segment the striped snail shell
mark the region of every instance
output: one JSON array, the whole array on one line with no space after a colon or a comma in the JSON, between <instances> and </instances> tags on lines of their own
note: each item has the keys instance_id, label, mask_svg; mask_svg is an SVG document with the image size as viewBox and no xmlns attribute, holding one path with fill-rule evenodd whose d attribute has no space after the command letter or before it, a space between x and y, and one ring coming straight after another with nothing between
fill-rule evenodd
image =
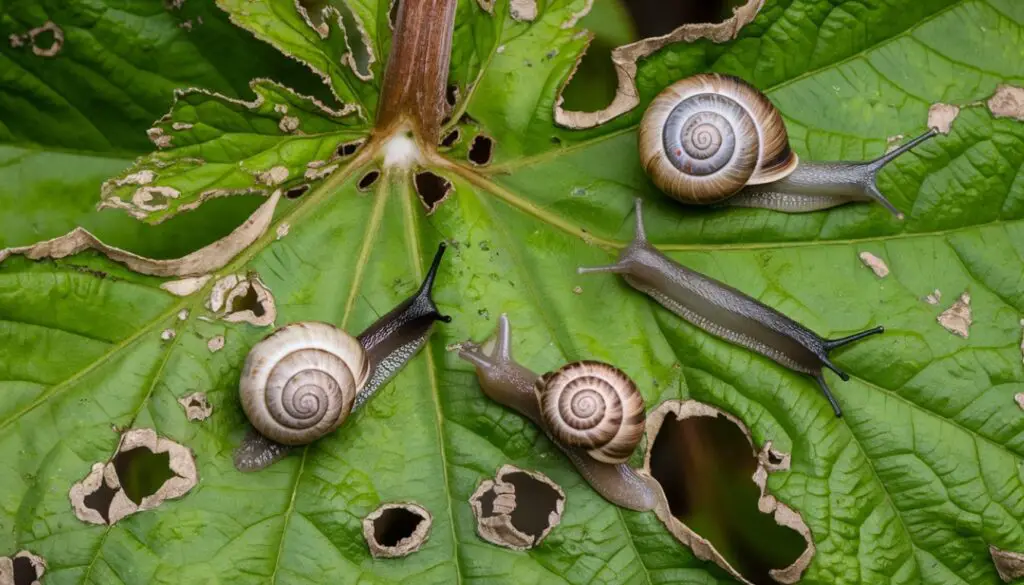
<instances>
[{"instance_id":1,"label":"striped snail shell","mask_svg":"<svg viewBox=\"0 0 1024 585\"><path fill-rule=\"evenodd\" d=\"M729 198L745 186L768 183L784 178L795 170L800 161L790 148L786 128L778 111L762 93L741 79L717 74L700 74L675 82L655 98L642 119L638 136L641 161L652 180L665 193L685 203L696 204L716 203Z\"/></svg>"},{"instance_id":2,"label":"striped snail shell","mask_svg":"<svg viewBox=\"0 0 1024 585\"><path fill-rule=\"evenodd\" d=\"M365 384L370 373L370 365L363 347L356 338L329 324L317 322L296 322L281 328L254 346L246 358L240 381L240 393L243 410L256 430L265 437L284 445L300 445L309 443L337 429L351 411L358 392Z\"/></svg>"},{"instance_id":3,"label":"striped snail shell","mask_svg":"<svg viewBox=\"0 0 1024 585\"><path fill-rule=\"evenodd\" d=\"M555 439L568 446L586 448L590 456L599 461L615 464L626 462L642 438L645 422L644 401L635 384L624 372L606 363L594 361L571 362L539 378L535 387L544 424Z\"/></svg>"}]
</instances>

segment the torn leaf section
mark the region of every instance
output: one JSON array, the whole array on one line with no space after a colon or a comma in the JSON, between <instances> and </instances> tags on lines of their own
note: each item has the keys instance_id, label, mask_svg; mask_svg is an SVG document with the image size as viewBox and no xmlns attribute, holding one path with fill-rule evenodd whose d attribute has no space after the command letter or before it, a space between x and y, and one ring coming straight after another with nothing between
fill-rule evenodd
<instances>
[{"instance_id":1,"label":"torn leaf section","mask_svg":"<svg viewBox=\"0 0 1024 585\"><path fill-rule=\"evenodd\" d=\"M738 419L709 405L690 400L664 402L648 415L646 432L650 443L643 469L660 484L666 497L655 509L656 514L677 540L691 549L698 558L714 562L743 583L764 582L797 583L809 565L816 551L809 528L799 513L779 501L766 490L769 473L789 469L789 456L772 448L769 441L760 452L755 447L748 430ZM703 534L710 534L729 551L728 558Z\"/></svg>"},{"instance_id":2,"label":"torn leaf section","mask_svg":"<svg viewBox=\"0 0 1024 585\"><path fill-rule=\"evenodd\" d=\"M471 497L470 503L477 521L477 531L481 538L494 544L515 550L525 550L537 546L561 521L565 503L565 495L560 486L541 473L523 470L511 465L505 465L498 472L494 480L484 480Z\"/></svg>"},{"instance_id":3,"label":"torn leaf section","mask_svg":"<svg viewBox=\"0 0 1024 585\"><path fill-rule=\"evenodd\" d=\"M383 504L363 519L363 534L371 554L376 558L394 558L403 557L419 550L428 539L432 525L432 515L424 508L414 503L403 503L399 504Z\"/></svg>"},{"instance_id":4,"label":"torn leaf section","mask_svg":"<svg viewBox=\"0 0 1024 585\"><path fill-rule=\"evenodd\" d=\"M573 129L583 129L597 126L628 112L639 105L640 97L636 84L637 62L670 44L681 42L691 43L701 39L707 39L715 43L724 43L735 38L743 28L755 18L764 4L764 0L747 0L744 4L735 8L731 17L719 23L684 24L667 35L649 38L618 47L612 51L612 61L617 77L617 88L612 103L604 109L593 112L570 111L563 109L563 93L572 76L563 83L554 106L554 117L556 124Z\"/></svg>"},{"instance_id":5,"label":"torn leaf section","mask_svg":"<svg viewBox=\"0 0 1024 585\"><path fill-rule=\"evenodd\" d=\"M345 1L337 4L336 11L345 36L346 52L341 61L348 65L356 77L364 82L374 79L374 66L377 60L373 47L372 41L363 22Z\"/></svg>"},{"instance_id":6,"label":"torn leaf section","mask_svg":"<svg viewBox=\"0 0 1024 585\"><path fill-rule=\"evenodd\" d=\"M177 259L151 259L106 244L81 227L63 236L28 246L0 249L0 264L10 255L21 254L32 260L64 258L90 249L95 250L139 273L160 276L178 276L203 275L221 268L265 233L271 222L273 214L280 197L280 191L276 191L269 200L259 207L249 219L225 237L199 250ZM179 296L188 295L205 285L209 276L200 276L162 284L161 288Z\"/></svg>"},{"instance_id":7,"label":"torn leaf section","mask_svg":"<svg viewBox=\"0 0 1024 585\"><path fill-rule=\"evenodd\" d=\"M307 164L318 160L321 167L339 168L339 145L361 141L369 129L351 105L335 110L311 97L302 96L269 80L255 80L250 85L257 98L248 103L198 89L177 91L171 112L156 122L150 133L163 149L138 159L132 167L103 185L101 208L117 208L149 223L159 223L181 212L194 209L210 198L251 193L268 194L277 187L287 191L327 176L330 172L320 172L310 178Z\"/></svg>"},{"instance_id":8,"label":"torn leaf section","mask_svg":"<svg viewBox=\"0 0 1024 585\"><path fill-rule=\"evenodd\" d=\"M213 406L209 403L205 392L195 392L182 397L178 401L184 409L187 419L194 422L205 420L210 417L213 411ZM223 336L218 336L220 339L220 346L223 347Z\"/></svg>"},{"instance_id":9,"label":"torn leaf section","mask_svg":"<svg viewBox=\"0 0 1024 585\"><path fill-rule=\"evenodd\" d=\"M272 45L281 52L306 66L324 81L340 103L357 104L366 120L374 120L377 106L377 88L366 80L373 75L359 73L359 68L349 66L356 61L352 56L341 14L334 6L325 6L319 13L315 7L307 10L305 6L318 3L294 0L218 0L217 5L228 13L232 22L250 32L257 38ZM367 59L367 70L373 69L376 59ZM366 31L356 15L359 30ZM366 41L366 50L373 52Z\"/></svg>"},{"instance_id":10,"label":"torn leaf section","mask_svg":"<svg viewBox=\"0 0 1024 585\"><path fill-rule=\"evenodd\" d=\"M1003 550L990 544L989 551L998 573L1001 579L1006 583L1011 583L1017 579L1024 578L1024 553Z\"/></svg>"},{"instance_id":11,"label":"torn leaf section","mask_svg":"<svg viewBox=\"0 0 1024 585\"><path fill-rule=\"evenodd\" d=\"M27 550L23 550L11 557L0 557L0 585L40 585L47 566L45 560Z\"/></svg>"},{"instance_id":12,"label":"torn leaf section","mask_svg":"<svg viewBox=\"0 0 1024 585\"><path fill-rule=\"evenodd\" d=\"M271 292L255 272L248 275L234 274L217 279L213 287L205 305L220 318L229 322L245 322L258 327L265 327L273 324L276 319L276 305Z\"/></svg>"},{"instance_id":13,"label":"torn leaf section","mask_svg":"<svg viewBox=\"0 0 1024 585\"><path fill-rule=\"evenodd\" d=\"M198 483L198 475L193 454L189 449L168 439L159 437L153 429L132 429L123 434L116 452L109 461L94 464L90 473L81 481L73 485L69 493L71 504L77 517L84 522L95 524L114 524L131 514L156 508L169 499L181 498Z\"/></svg>"}]
</instances>

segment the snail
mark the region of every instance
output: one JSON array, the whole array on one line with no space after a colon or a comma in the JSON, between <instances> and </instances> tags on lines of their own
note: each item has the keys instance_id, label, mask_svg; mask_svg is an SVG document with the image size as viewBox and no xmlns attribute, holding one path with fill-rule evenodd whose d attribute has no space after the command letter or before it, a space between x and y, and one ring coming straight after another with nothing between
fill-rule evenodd
<instances>
[{"instance_id":1,"label":"snail","mask_svg":"<svg viewBox=\"0 0 1024 585\"><path fill-rule=\"evenodd\" d=\"M934 128L875 160L864 162L802 162L790 148L786 128L779 112L764 94L740 78L716 74L700 74L675 82L655 98L643 116L639 132L639 148L642 164L656 186L671 197L688 204L715 204L764 208L793 213L826 209L852 201L876 201L900 219L905 216L876 188L877 173L890 162L937 134Z\"/></svg>"},{"instance_id":2,"label":"snail","mask_svg":"<svg viewBox=\"0 0 1024 585\"><path fill-rule=\"evenodd\" d=\"M440 314L430 295L445 248L442 242L418 291L355 337L329 324L320 322L297 322L282 327L253 346L244 362L239 387L242 408L254 429L245 437L235 455L235 467L242 471L255 471L266 467L283 457L292 446L308 444L337 429L351 412L365 403L418 352L425 343L436 321L450 322L450 317Z\"/></svg>"},{"instance_id":3,"label":"snail","mask_svg":"<svg viewBox=\"0 0 1024 585\"><path fill-rule=\"evenodd\" d=\"M608 266L577 268L580 274L604 272L620 274L629 285L650 296L669 310L704 331L767 357L790 369L814 377L837 417L841 417L841 410L823 375L823 367L831 370L846 382L850 377L830 361L829 352L875 334L885 332L881 326L836 339L826 339L778 311L723 283L678 264L654 248L646 239L642 216L641 199L635 201L636 226L634 239L621 253L616 263Z\"/></svg>"},{"instance_id":4,"label":"snail","mask_svg":"<svg viewBox=\"0 0 1024 585\"><path fill-rule=\"evenodd\" d=\"M507 315L502 314L493 338L484 344L463 342L458 356L474 365L483 391L488 397L530 419L561 449L591 486L606 499L616 505L638 511L652 510L663 495L660 487L653 478L627 465L627 460L642 438L645 421L644 402L633 381L623 372L611 365L594 361L573 362L547 374L539 375L516 362L511 355L511 333Z\"/></svg>"}]
</instances>

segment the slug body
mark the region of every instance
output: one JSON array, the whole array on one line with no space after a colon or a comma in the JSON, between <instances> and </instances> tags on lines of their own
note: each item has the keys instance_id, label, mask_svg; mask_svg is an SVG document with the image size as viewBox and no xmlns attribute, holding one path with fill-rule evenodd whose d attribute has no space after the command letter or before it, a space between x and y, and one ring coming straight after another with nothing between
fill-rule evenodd
<instances>
[{"instance_id":1,"label":"slug body","mask_svg":"<svg viewBox=\"0 0 1024 585\"><path fill-rule=\"evenodd\" d=\"M482 345L469 342L463 343L458 355L475 366L482 390L486 396L526 417L543 431L563 452L576 467L585 480L603 497L615 505L638 511L652 510L662 495L661 489L655 480L623 463L610 463L595 459L585 447L568 445L558 438L559 432L547 424L538 395L538 383L544 384L543 379L549 375L542 376L517 363L511 356L511 335L507 315L501 315L495 335L489 342ZM588 364L592 362L579 362L569 365Z\"/></svg>"},{"instance_id":2,"label":"slug body","mask_svg":"<svg viewBox=\"0 0 1024 585\"><path fill-rule=\"evenodd\" d=\"M831 362L828 352L865 337L883 332L884 328L879 327L838 339L826 340L794 320L732 287L683 266L658 251L646 240L642 219L641 201L636 201L636 234L632 243L623 250L616 265L578 269L579 273L610 272L622 275L628 284L650 296L671 311L704 331L765 356L788 368L814 377L837 416L841 416L841 410L826 382L822 369L827 367L845 381L850 377Z\"/></svg>"},{"instance_id":3,"label":"slug body","mask_svg":"<svg viewBox=\"0 0 1024 585\"><path fill-rule=\"evenodd\" d=\"M363 405L407 363L424 345L436 321L450 322L450 317L441 315L430 296L445 246L441 243L424 281L417 292L374 323L356 338L330 324L315 322L298 322L282 327L254 346L246 358L240 381L240 397L243 409L254 428L245 436L234 457L235 467L242 471L254 471L265 468L285 456L291 446L307 444L337 429L351 412Z\"/></svg>"},{"instance_id":4,"label":"slug body","mask_svg":"<svg viewBox=\"0 0 1024 585\"><path fill-rule=\"evenodd\" d=\"M902 220L903 215L878 189L875 181L879 171L890 162L937 134L932 129L889 153L869 162L802 162L790 148L785 124L774 105L758 90L739 78L716 74L700 74L679 81L665 89L649 106L640 125L639 146L642 164L654 183L669 196L688 204L758 207L793 213L825 209L853 201L875 201Z\"/></svg>"}]
</instances>

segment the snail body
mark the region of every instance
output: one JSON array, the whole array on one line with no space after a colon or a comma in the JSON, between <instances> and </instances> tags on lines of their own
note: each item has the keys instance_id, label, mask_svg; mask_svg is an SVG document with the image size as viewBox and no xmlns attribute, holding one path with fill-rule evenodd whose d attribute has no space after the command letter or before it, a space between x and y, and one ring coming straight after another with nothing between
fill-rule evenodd
<instances>
[{"instance_id":1,"label":"snail body","mask_svg":"<svg viewBox=\"0 0 1024 585\"><path fill-rule=\"evenodd\" d=\"M850 377L831 362L828 352L883 331L881 326L838 339L825 339L789 317L732 287L679 264L655 249L646 239L642 218L641 200L636 199L636 233L634 239L621 253L616 263L608 266L578 268L580 274L603 272L620 274L628 284L646 294L683 319L711 334L765 356L792 370L812 376L831 405L837 417L841 416L841 410L823 375L823 368L831 369L845 382Z\"/></svg>"},{"instance_id":2,"label":"snail body","mask_svg":"<svg viewBox=\"0 0 1024 585\"><path fill-rule=\"evenodd\" d=\"M875 201L902 220L903 215L879 190L875 182L878 172L890 162L935 135L936 131L932 129L877 159L865 162L802 162L790 148L786 128L779 112L763 93L738 77L715 74L700 74L675 82L655 98L645 113L640 125L639 146L642 164L656 186L671 197L688 204L757 207L795 213L829 208L853 201Z\"/></svg>"},{"instance_id":3,"label":"snail body","mask_svg":"<svg viewBox=\"0 0 1024 585\"><path fill-rule=\"evenodd\" d=\"M235 455L235 467L242 471L254 471L265 468L286 455L290 447L308 444L336 430L352 412L365 403L413 357L426 342L436 321L449 322L450 318L440 314L431 297L431 292L445 247L441 243L426 277L417 292L374 323L357 337L327 323L315 322L298 322L284 326L253 346L246 358L239 384L239 390L242 407L254 430L247 434Z\"/></svg>"},{"instance_id":4,"label":"snail body","mask_svg":"<svg viewBox=\"0 0 1024 585\"><path fill-rule=\"evenodd\" d=\"M570 363L551 373L539 375L518 363L511 357L511 333L507 315L501 315L495 335L487 344L463 343L458 355L475 366L482 390L491 399L519 413L541 428L569 459L588 483L604 498L616 505L638 511L652 510L663 495L657 481L624 463L642 438L644 426L644 407L642 398L631 380L617 368L600 362L588 361ZM573 407L582 418L563 428L561 419L572 416ZM600 394L608 398L612 394L618 396L598 407L594 402ZM574 437L583 428L592 432L583 440ZM566 412L560 414L548 411L562 406Z\"/></svg>"}]
</instances>

